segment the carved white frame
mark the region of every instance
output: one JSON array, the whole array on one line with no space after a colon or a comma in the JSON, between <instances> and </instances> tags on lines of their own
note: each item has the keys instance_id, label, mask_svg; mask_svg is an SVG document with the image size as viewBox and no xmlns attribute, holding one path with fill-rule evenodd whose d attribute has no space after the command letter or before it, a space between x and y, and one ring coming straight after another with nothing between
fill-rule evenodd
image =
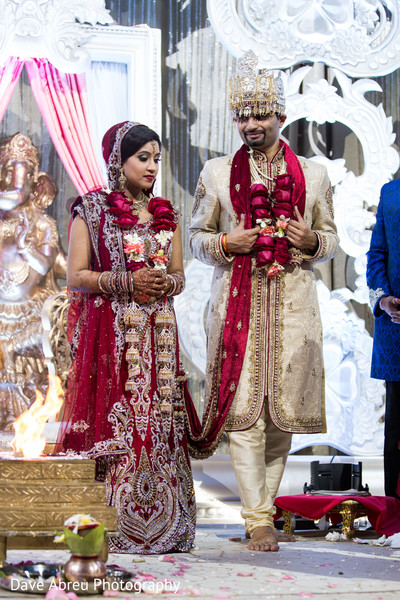
<instances>
[{"instance_id":1,"label":"carved white frame","mask_svg":"<svg viewBox=\"0 0 400 600\"><path fill-rule=\"evenodd\" d=\"M1 19L0 34L0 65L10 56L17 56L21 58L46 58L59 70L66 73L76 73L85 71L88 66L89 56L84 46L87 39L84 23L95 24L110 24L114 21L105 6L105 0L40 0L0 0Z\"/></svg>"},{"instance_id":2,"label":"carved white frame","mask_svg":"<svg viewBox=\"0 0 400 600\"><path fill-rule=\"evenodd\" d=\"M113 20L105 6L105 0L25 0L0 0L1 21L0 28L0 66L11 56L17 56L21 59L38 58L46 58L60 71L66 73L78 73L87 72L90 68L91 61L120 62L127 66L128 78L128 104L130 111L128 118L142 121L161 133L161 59L160 55L161 43L161 31L144 25L124 27L113 24Z\"/></svg>"},{"instance_id":3,"label":"carved white frame","mask_svg":"<svg viewBox=\"0 0 400 600\"><path fill-rule=\"evenodd\" d=\"M161 107L161 31L157 29L152 29L145 25L130 28L119 26L84 26L90 36L85 46L91 61L118 62L126 65L128 73L128 95L129 119L142 122L161 133L162 120Z\"/></svg>"}]
</instances>

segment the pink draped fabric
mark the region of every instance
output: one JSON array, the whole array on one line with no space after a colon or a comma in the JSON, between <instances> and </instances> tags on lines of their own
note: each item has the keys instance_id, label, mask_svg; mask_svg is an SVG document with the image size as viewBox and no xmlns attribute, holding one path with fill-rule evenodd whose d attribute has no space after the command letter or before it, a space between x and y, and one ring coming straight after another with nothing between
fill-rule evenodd
<instances>
[{"instance_id":1,"label":"pink draped fabric","mask_svg":"<svg viewBox=\"0 0 400 600\"><path fill-rule=\"evenodd\" d=\"M0 121L1 121L13 94L21 73L24 64L24 60L22 60L17 57L9 57L5 63L0 68Z\"/></svg>"},{"instance_id":2,"label":"pink draped fabric","mask_svg":"<svg viewBox=\"0 0 400 600\"><path fill-rule=\"evenodd\" d=\"M86 83L85 74L66 74L59 71L45 59L32 59L27 60L25 64L31 84L32 90L55 147L70 177L80 194L85 194L92 189L102 187L104 183L93 148L89 127L87 101Z\"/></svg>"}]
</instances>

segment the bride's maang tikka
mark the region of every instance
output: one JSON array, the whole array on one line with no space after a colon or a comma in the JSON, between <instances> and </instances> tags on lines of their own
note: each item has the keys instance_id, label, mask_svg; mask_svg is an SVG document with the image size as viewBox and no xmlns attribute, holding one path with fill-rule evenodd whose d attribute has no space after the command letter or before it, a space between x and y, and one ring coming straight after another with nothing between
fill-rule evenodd
<instances>
[{"instance_id":1,"label":"bride's maang tikka","mask_svg":"<svg viewBox=\"0 0 400 600\"><path fill-rule=\"evenodd\" d=\"M259 116L266 116L275 113L280 115L285 113L285 98L282 78L279 74L275 75L265 69L259 71L257 68L258 58L251 49L238 60L238 74L229 81L229 107L234 118L243 117L248 117L252 114Z\"/></svg>"}]
</instances>

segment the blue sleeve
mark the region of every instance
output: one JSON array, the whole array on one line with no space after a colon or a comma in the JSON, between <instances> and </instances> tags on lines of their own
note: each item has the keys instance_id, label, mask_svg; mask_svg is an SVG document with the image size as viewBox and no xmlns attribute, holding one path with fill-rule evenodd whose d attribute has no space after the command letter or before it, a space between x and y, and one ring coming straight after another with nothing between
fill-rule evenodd
<instances>
[{"instance_id":1,"label":"blue sleeve","mask_svg":"<svg viewBox=\"0 0 400 600\"><path fill-rule=\"evenodd\" d=\"M370 248L367 254L367 282L370 292L370 303L373 314L377 317L381 315L383 311L379 308L379 301L384 296L392 295L387 274L388 256L388 249L385 228L384 208L385 204L385 185L381 191L381 195L376 217L376 223L372 233Z\"/></svg>"}]
</instances>

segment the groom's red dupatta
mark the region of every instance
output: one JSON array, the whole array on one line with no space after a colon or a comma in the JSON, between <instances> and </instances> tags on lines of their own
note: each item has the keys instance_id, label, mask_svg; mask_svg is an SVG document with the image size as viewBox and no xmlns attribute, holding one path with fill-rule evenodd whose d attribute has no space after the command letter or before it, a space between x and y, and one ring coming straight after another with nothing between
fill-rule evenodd
<instances>
[{"instance_id":1,"label":"groom's red dupatta","mask_svg":"<svg viewBox=\"0 0 400 600\"><path fill-rule=\"evenodd\" d=\"M193 414L194 406L188 402L187 409L189 420L189 445L192 456L199 458L206 458L214 452L224 432L225 423L237 389L244 359L249 329L251 301L251 273L252 267L251 254L236 254L233 263L230 291L227 306L225 325L219 343L212 378L210 397L203 416L201 435L196 427L197 415ZM249 164L248 147L244 144L235 155L232 162L230 182L230 195L233 207L239 220L245 214L245 229L253 228L250 207L250 199L251 177ZM292 204L297 206L303 217L305 206L305 181L303 172L297 157L281 139L279 144L284 146L287 173L292 176L293 181Z\"/></svg>"}]
</instances>

